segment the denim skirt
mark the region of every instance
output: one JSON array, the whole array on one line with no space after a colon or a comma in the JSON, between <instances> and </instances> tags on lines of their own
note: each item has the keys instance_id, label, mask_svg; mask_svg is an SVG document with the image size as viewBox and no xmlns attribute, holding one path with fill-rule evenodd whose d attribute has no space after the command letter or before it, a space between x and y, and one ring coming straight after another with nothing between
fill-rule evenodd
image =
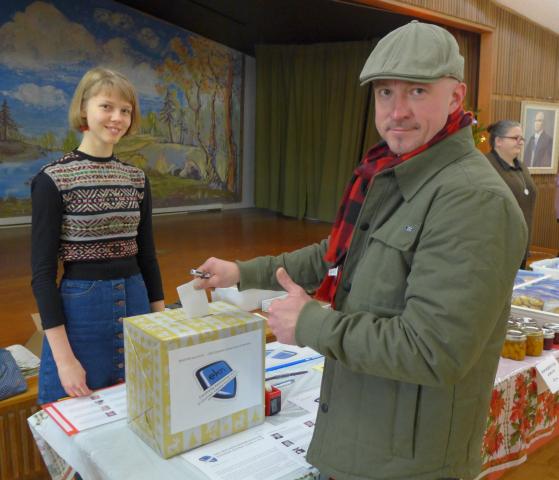
<instances>
[{"instance_id":1,"label":"denim skirt","mask_svg":"<svg viewBox=\"0 0 559 480\"><path fill-rule=\"evenodd\" d=\"M60 289L66 321L66 330L72 351L86 372L86 383L91 390L110 386L125 381L123 329L123 317L144 314L150 312L150 305L142 275L138 274L130 277L107 280L86 280L62 279ZM39 376L39 388L38 403L42 404L55 401L67 395L61 384L49 344L45 336L43 343Z\"/></svg>"}]
</instances>

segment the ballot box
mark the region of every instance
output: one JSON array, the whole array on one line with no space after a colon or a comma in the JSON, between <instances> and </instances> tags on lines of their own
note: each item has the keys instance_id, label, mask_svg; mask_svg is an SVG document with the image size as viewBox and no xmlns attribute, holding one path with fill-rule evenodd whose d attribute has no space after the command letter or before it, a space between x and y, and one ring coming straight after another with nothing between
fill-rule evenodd
<instances>
[{"instance_id":1,"label":"ballot box","mask_svg":"<svg viewBox=\"0 0 559 480\"><path fill-rule=\"evenodd\" d=\"M209 315L188 319L181 308L132 317L124 319L127 402L129 427L165 459L169 457L262 423L264 419L264 352L265 338L264 319L224 302L212 302L209 307Z\"/></svg>"}]
</instances>

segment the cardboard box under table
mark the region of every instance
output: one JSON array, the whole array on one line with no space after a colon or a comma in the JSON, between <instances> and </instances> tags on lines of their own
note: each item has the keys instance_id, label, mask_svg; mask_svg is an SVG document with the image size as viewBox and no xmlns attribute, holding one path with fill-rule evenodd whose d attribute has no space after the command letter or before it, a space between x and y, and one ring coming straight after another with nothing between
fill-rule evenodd
<instances>
[{"instance_id":1,"label":"cardboard box under table","mask_svg":"<svg viewBox=\"0 0 559 480\"><path fill-rule=\"evenodd\" d=\"M264 419L264 319L241 310L224 302L210 303L210 315L187 320L182 308L127 318L124 322L127 398L129 427L162 456L166 458L262 423Z\"/></svg>"}]
</instances>

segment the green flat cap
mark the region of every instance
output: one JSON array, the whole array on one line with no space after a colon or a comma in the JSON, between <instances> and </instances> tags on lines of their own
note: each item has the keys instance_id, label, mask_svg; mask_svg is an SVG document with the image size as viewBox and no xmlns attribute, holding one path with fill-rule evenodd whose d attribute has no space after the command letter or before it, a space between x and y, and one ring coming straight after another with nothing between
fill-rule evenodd
<instances>
[{"instance_id":1,"label":"green flat cap","mask_svg":"<svg viewBox=\"0 0 559 480\"><path fill-rule=\"evenodd\" d=\"M424 83L430 83L445 77L451 77L463 82L464 70L464 58L460 55L458 45L453 35L441 27L431 24L423 23L413 20L413 21L391 32L379 41L367 60L359 77L361 85L379 79L392 79Z\"/></svg>"}]
</instances>

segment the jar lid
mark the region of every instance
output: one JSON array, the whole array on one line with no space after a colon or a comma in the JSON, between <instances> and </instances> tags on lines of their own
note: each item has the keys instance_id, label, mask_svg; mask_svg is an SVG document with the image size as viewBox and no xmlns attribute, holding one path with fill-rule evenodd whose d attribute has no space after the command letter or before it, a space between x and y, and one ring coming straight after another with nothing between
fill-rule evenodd
<instances>
[{"instance_id":1,"label":"jar lid","mask_svg":"<svg viewBox=\"0 0 559 480\"><path fill-rule=\"evenodd\" d=\"M555 333L554 331L550 329L544 328L543 330L544 338L548 339L552 339L555 337Z\"/></svg>"},{"instance_id":2,"label":"jar lid","mask_svg":"<svg viewBox=\"0 0 559 480\"><path fill-rule=\"evenodd\" d=\"M527 337L526 336L522 331L518 330L508 330L506 333L506 340L513 341L526 341Z\"/></svg>"},{"instance_id":3,"label":"jar lid","mask_svg":"<svg viewBox=\"0 0 559 480\"><path fill-rule=\"evenodd\" d=\"M554 331L559 331L559 323L548 322L543 325L546 328L550 329Z\"/></svg>"},{"instance_id":4,"label":"jar lid","mask_svg":"<svg viewBox=\"0 0 559 480\"><path fill-rule=\"evenodd\" d=\"M525 326L521 329L526 335L531 336L541 336L543 333L542 329L536 326Z\"/></svg>"}]
</instances>

